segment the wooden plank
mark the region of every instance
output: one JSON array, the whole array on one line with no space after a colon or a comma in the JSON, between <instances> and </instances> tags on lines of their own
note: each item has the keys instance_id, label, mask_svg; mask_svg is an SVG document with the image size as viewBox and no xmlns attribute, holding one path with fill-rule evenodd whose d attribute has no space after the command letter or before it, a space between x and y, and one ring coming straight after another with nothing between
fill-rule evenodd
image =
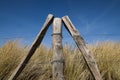
<instances>
[{"instance_id":1,"label":"wooden plank","mask_svg":"<svg viewBox=\"0 0 120 80\"><path fill-rule=\"evenodd\" d=\"M53 72L52 70L53 74L53 80L64 80L63 69L64 71L64 58L63 53L62 38L62 20L59 18L54 18L53 25L53 32L52 37L53 51L53 55L52 68Z\"/></svg>"},{"instance_id":2,"label":"wooden plank","mask_svg":"<svg viewBox=\"0 0 120 80\"><path fill-rule=\"evenodd\" d=\"M47 18L41 30L38 34L36 38L32 44L30 49L27 55L23 58L21 62L13 73L9 79L10 80L16 80L16 79L25 67L28 62L37 48L41 43L46 32L49 26L52 22L53 20L53 15L51 14L50 13L47 17Z\"/></svg>"},{"instance_id":3,"label":"wooden plank","mask_svg":"<svg viewBox=\"0 0 120 80\"><path fill-rule=\"evenodd\" d=\"M91 73L95 79L96 80L102 80L102 78L100 74L100 72L98 68L92 53L89 51L86 45L84 40L80 34L72 23L68 16L63 16L65 17L62 17L63 22L66 28L69 32L70 34L73 38L76 43L76 44L81 52L88 67Z\"/></svg>"}]
</instances>

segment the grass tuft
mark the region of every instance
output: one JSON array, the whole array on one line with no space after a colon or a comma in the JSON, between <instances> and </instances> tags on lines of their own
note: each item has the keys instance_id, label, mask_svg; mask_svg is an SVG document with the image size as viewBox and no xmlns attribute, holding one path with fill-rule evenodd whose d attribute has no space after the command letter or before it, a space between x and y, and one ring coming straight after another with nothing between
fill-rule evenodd
<instances>
[{"instance_id":1,"label":"grass tuft","mask_svg":"<svg viewBox=\"0 0 120 80\"><path fill-rule=\"evenodd\" d=\"M120 43L116 42L100 42L90 45L88 45L89 48L92 52L100 70L103 80L120 80ZM40 46L36 51L31 59L17 79L18 80L52 80L52 67L51 63L52 59L52 49L49 49L44 46ZM23 57L24 56L26 55L29 49L30 48L22 45L17 41L9 41L6 43L1 47L0 48L0 80L8 80L8 79L20 62ZM77 48L70 47L66 46L64 46L63 51L64 51L65 63L64 75L66 80L94 80L88 69L88 68L85 63L81 53L79 52Z\"/></svg>"}]
</instances>

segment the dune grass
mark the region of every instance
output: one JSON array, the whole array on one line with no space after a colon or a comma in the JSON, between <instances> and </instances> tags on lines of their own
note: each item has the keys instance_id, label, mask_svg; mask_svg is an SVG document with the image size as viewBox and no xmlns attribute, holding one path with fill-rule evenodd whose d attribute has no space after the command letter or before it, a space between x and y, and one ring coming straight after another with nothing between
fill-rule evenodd
<instances>
[{"instance_id":1,"label":"dune grass","mask_svg":"<svg viewBox=\"0 0 120 80\"><path fill-rule=\"evenodd\" d=\"M101 42L90 45L88 45L89 49L93 52L94 56L100 70L103 80L120 80L120 43L116 42L112 42L106 41L108 42ZM52 63L51 65L52 57L52 49L49 49L44 46L40 46L36 51L25 68L22 72L17 79L18 80L52 80ZM7 80L20 62L23 57L24 56L26 55L29 49L29 46L25 46L21 45L18 41L8 41L1 47L0 48L0 80ZM76 47L74 48L75 47L64 46L64 48L65 66L64 72L65 78L67 80L94 80L87 67L81 54Z\"/></svg>"}]
</instances>

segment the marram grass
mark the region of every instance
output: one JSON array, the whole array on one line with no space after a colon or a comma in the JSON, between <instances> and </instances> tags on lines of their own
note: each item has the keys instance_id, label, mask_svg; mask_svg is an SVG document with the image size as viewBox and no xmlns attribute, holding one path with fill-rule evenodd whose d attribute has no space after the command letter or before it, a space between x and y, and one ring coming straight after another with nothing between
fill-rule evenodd
<instances>
[{"instance_id":1,"label":"marram grass","mask_svg":"<svg viewBox=\"0 0 120 80\"><path fill-rule=\"evenodd\" d=\"M118 42L112 42L106 41L108 42L100 42L90 45L88 45L89 48L94 55L94 57L98 65L98 67L102 76L103 80L120 80L120 43ZM17 79L18 80L52 80L52 63L51 65L52 57L52 49L49 49L44 46L40 46L36 51L31 59ZM23 57L24 56L26 55L29 49L30 48L22 45L17 41L9 41L6 43L1 47L0 48L0 80L8 80L8 79L15 69L20 62ZM65 60L65 67L64 71L65 79L68 80L94 80L88 69L88 68L85 63L81 53L79 52L77 48L70 47L66 46L63 47L63 48Z\"/></svg>"}]
</instances>

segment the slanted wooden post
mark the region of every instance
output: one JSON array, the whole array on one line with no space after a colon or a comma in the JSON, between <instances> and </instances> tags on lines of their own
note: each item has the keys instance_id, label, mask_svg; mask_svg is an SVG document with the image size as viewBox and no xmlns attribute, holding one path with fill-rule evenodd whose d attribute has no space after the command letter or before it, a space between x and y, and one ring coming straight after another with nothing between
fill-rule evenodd
<instances>
[{"instance_id":1,"label":"slanted wooden post","mask_svg":"<svg viewBox=\"0 0 120 80\"><path fill-rule=\"evenodd\" d=\"M23 58L21 62L13 73L9 79L10 80L16 80L16 79L25 67L28 62L32 56L36 49L41 43L46 32L50 24L52 23L53 19L53 15L51 14L49 14L41 30L38 34L36 38L32 44L30 49L27 55Z\"/></svg>"},{"instance_id":2,"label":"slanted wooden post","mask_svg":"<svg viewBox=\"0 0 120 80\"><path fill-rule=\"evenodd\" d=\"M92 53L89 51L86 45L84 40L74 26L70 20L68 16L64 16L66 17L62 17L62 19L66 28L69 32L73 38L77 45L83 56L86 63L87 63L88 67L89 68L91 73L95 79L96 80L102 80L102 78L100 74L100 72L98 68Z\"/></svg>"},{"instance_id":3,"label":"slanted wooden post","mask_svg":"<svg viewBox=\"0 0 120 80\"><path fill-rule=\"evenodd\" d=\"M62 43L62 20L59 18L54 18L53 25L53 31L52 38L53 42L52 40L53 48L53 55L52 68L53 72L52 70L53 74L53 80L64 80L63 70L64 66L63 50Z\"/></svg>"}]
</instances>

